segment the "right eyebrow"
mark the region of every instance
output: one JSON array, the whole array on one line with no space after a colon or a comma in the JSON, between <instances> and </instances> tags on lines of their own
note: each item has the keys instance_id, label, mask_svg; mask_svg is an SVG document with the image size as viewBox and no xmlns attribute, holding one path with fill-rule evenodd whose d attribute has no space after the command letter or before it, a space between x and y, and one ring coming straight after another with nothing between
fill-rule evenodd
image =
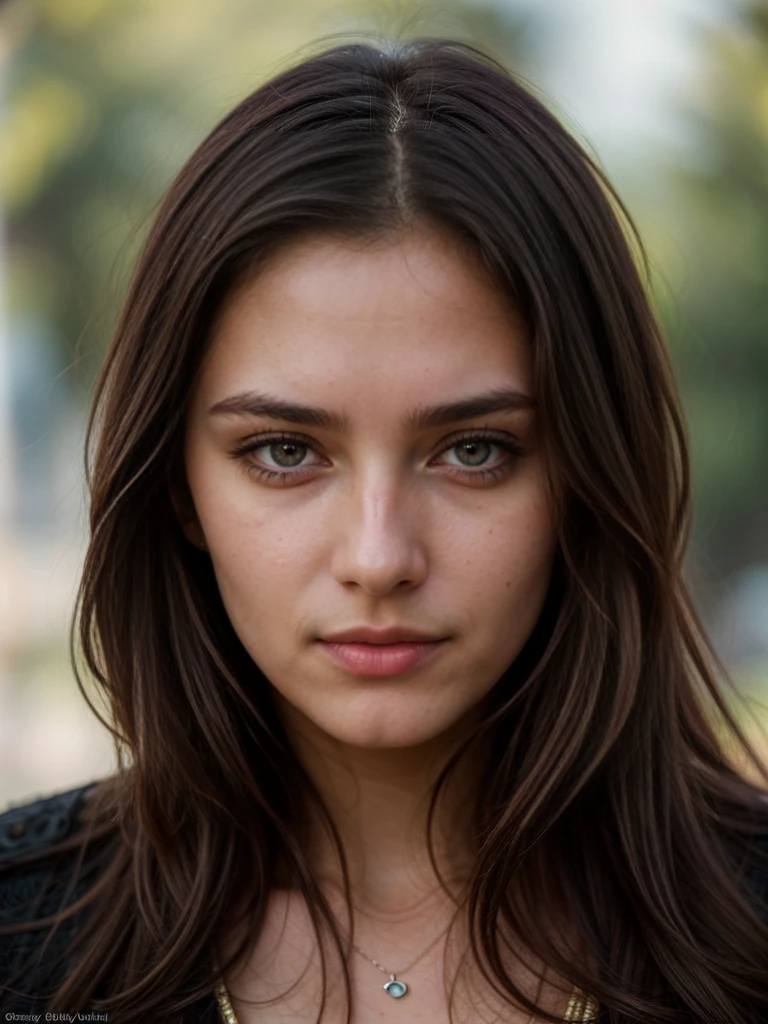
<instances>
[{"instance_id":1,"label":"right eyebrow","mask_svg":"<svg viewBox=\"0 0 768 1024\"><path fill-rule=\"evenodd\" d=\"M235 394L212 405L208 411L210 415L225 415L245 417L259 416L343 432L349 428L349 416L318 407L293 402L267 393L246 391ZM532 397L515 388L504 387L434 406L423 406L415 408L405 417L404 428L412 431L459 422L502 411L533 410L536 404Z\"/></svg>"}]
</instances>

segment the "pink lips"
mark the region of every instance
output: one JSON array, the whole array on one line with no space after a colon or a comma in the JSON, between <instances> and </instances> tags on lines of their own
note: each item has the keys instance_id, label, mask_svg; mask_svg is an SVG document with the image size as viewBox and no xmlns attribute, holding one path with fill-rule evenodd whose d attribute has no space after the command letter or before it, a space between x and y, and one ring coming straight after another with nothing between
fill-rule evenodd
<instances>
[{"instance_id":1,"label":"pink lips","mask_svg":"<svg viewBox=\"0 0 768 1024\"><path fill-rule=\"evenodd\" d=\"M421 664L445 645L445 640L424 642L399 642L384 644L373 644L358 642L338 642L320 641L323 647L336 662L353 674L364 677L381 677L401 674Z\"/></svg>"}]
</instances>

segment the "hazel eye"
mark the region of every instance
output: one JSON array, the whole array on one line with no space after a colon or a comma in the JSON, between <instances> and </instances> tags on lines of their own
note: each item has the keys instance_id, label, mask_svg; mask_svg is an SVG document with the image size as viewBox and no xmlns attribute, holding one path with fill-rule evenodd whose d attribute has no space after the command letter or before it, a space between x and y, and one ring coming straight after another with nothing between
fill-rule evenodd
<instances>
[{"instance_id":1,"label":"hazel eye","mask_svg":"<svg viewBox=\"0 0 768 1024\"><path fill-rule=\"evenodd\" d=\"M516 460L524 453L521 444L510 434L493 432L487 429L476 429L448 439L438 454L438 459L447 453L456 452L459 463L444 462L454 475L474 484L494 480L509 474ZM231 458L243 461L248 472L260 480L284 484L301 479L304 472L313 468L318 463L305 461L308 452L318 455L316 444L311 438L290 434L281 433L257 436L229 452ZM504 453L504 457L494 465L485 467L489 457L495 448Z\"/></svg>"},{"instance_id":2,"label":"hazel eye","mask_svg":"<svg viewBox=\"0 0 768 1024\"><path fill-rule=\"evenodd\" d=\"M486 429L467 432L458 438L454 438L444 448L442 453L455 452L459 457L459 464L450 464L451 468L459 475L473 482L491 481L506 476L523 453L522 445L512 435L495 433ZM486 468L485 464L490 453L494 448L502 451L505 456L500 462ZM464 456L468 457L468 462L463 461Z\"/></svg>"},{"instance_id":3,"label":"hazel eye","mask_svg":"<svg viewBox=\"0 0 768 1024\"><path fill-rule=\"evenodd\" d=\"M496 445L492 442L480 439L469 439L458 443L451 447L450 451L454 451L458 454L468 455L470 460L466 465L472 467L476 467L480 465L487 459L490 452Z\"/></svg>"},{"instance_id":4,"label":"hazel eye","mask_svg":"<svg viewBox=\"0 0 768 1024\"><path fill-rule=\"evenodd\" d=\"M260 446L266 449L272 459L276 461L279 467L284 468L294 468L300 464L306 452L310 450L308 445L293 441L283 441ZM285 457L286 461L281 461Z\"/></svg>"},{"instance_id":5,"label":"hazel eye","mask_svg":"<svg viewBox=\"0 0 768 1024\"><path fill-rule=\"evenodd\" d=\"M229 456L234 459L243 461L248 472L263 480L286 481L291 477L297 477L301 470L311 468L302 464L307 452L316 452L310 439L286 434L270 434L251 440L230 451ZM267 452L272 461L272 465L264 463L264 455L260 455L258 459L254 458L255 453Z\"/></svg>"}]
</instances>

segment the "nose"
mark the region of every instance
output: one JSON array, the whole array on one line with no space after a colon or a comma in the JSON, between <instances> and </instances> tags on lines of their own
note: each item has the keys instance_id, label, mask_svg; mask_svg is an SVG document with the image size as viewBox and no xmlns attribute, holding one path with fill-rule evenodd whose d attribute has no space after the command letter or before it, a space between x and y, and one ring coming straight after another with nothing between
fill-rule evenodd
<instances>
[{"instance_id":1,"label":"nose","mask_svg":"<svg viewBox=\"0 0 768 1024\"><path fill-rule=\"evenodd\" d=\"M355 585L371 596L385 596L395 589L411 589L423 582L427 569L427 555L424 547L425 525L414 500L404 493L403 484L391 473L370 473L366 481L360 482L353 492L343 496L336 523L337 538L332 561L332 575L343 586Z\"/></svg>"}]
</instances>

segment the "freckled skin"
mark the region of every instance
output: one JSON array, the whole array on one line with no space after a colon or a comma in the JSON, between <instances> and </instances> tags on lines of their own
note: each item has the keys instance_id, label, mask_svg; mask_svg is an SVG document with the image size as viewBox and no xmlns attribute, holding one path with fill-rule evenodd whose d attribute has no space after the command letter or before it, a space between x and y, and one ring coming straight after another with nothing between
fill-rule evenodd
<instances>
[{"instance_id":1,"label":"freckled skin","mask_svg":"<svg viewBox=\"0 0 768 1024\"><path fill-rule=\"evenodd\" d=\"M403 435L400 420L415 407L443 403L505 385L532 394L530 354L522 327L499 292L446 238L421 232L392 243L364 247L322 236L292 247L229 299L220 319L186 416L185 466L197 517L182 523L191 542L206 541L223 601L239 638L274 686L286 714L339 743L359 748L403 748L431 742L461 721L491 688L524 645L539 616L549 580L556 543L531 411L508 411ZM451 640L432 661L402 676L364 680L339 669L315 642L317 635L364 623L379 625L405 624ZM259 418L210 417L211 404L248 388L349 415L348 433ZM257 434L279 431L306 436L314 443L288 486L260 480L228 452ZM483 427L516 437L524 449L519 460L490 444L485 465L461 460L461 446L444 450L446 438ZM292 470L273 446L250 454L251 465ZM470 474L506 462L510 470L490 483Z\"/></svg>"}]
</instances>

